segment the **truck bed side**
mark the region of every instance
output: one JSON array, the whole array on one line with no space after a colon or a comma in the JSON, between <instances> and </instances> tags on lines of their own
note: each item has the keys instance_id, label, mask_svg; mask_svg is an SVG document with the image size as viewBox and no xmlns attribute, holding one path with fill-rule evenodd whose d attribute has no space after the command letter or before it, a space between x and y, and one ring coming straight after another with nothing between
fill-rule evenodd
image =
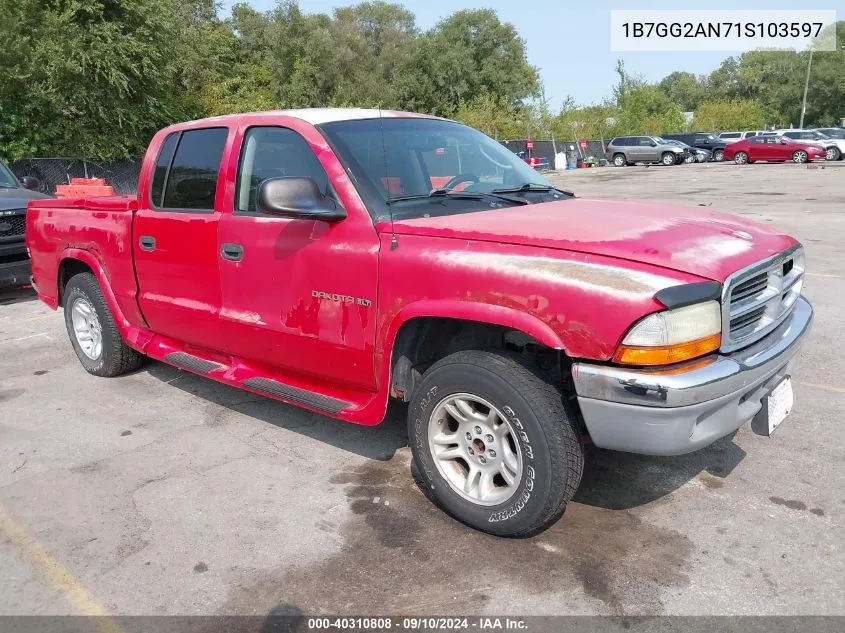
<instances>
[{"instance_id":1,"label":"truck bed side","mask_svg":"<svg viewBox=\"0 0 845 633\"><path fill-rule=\"evenodd\" d=\"M27 214L26 241L31 256L33 281L40 298L52 308L57 308L61 301L61 290L67 276L87 267L97 276L109 302L116 304L111 306L119 325L124 331L132 326L146 327L136 300L138 290L132 253L133 235L133 216L137 206L136 196L112 196L105 197L30 201Z\"/></svg>"}]
</instances>

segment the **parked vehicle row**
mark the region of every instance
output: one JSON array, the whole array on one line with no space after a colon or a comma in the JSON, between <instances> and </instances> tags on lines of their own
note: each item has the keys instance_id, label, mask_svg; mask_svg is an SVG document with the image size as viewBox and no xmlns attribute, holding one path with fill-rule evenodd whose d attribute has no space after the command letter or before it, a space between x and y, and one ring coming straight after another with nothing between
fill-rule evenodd
<instances>
[{"instance_id":1,"label":"parked vehicle row","mask_svg":"<svg viewBox=\"0 0 845 633\"><path fill-rule=\"evenodd\" d=\"M674 133L661 136L623 136L612 139L605 148L606 158L609 163L619 167L639 163L654 163L668 165L686 163L731 160L741 165L760 161L781 162L790 161L801 163L817 160L837 161L845 158L845 129L824 128L812 130L788 129L766 131L753 130L747 131L721 132L718 136L708 133Z\"/></svg>"}]
</instances>

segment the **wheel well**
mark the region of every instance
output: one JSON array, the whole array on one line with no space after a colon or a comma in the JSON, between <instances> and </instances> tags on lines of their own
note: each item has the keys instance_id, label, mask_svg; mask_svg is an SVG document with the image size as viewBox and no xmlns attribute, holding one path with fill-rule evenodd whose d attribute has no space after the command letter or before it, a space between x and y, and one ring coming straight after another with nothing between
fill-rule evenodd
<instances>
[{"instance_id":1,"label":"wheel well","mask_svg":"<svg viewBox=\"0 0 845 633\"><path fill-rule=\"evenodd\" d=\"M93 274L93 270L85 263L77 259L67 258L62 261L59 267L58 278L58 303L62 305L65 289L70 279L77 274L88 272Z\"/></svg>"},{"instance_id":2,"label":"wheel well","mask_svg":"<svg viewBox=\"0 0 845 633\"><path fill-rule=\"evenodd\" d=\"M550 380L564 388L571 383L571 361L563 351L548 347L522 331L504 326L482 322L440 317L417 317L404 323L397 334L392 351L390 383L390 396L409 402L414 390L426 369L438 360L455 352L474 349L505 349L525 354L528 361L549 375Z\"/></svg>"}]
</instances>

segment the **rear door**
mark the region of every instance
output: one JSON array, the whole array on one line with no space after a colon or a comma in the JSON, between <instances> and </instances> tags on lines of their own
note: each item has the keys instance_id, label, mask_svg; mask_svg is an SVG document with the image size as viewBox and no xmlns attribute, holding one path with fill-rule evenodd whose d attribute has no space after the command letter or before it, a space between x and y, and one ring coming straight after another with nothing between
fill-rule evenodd
<instances>
[{"instance_id":1,"label":"rear door","mask_svg":"<svg viewBox=\"0 0 845 633\"><path fill-rule=\"evenodd\" d=\"M223 181L218 177L230 133L228 127L211 127L172 132L161 144L149 190L141 194L135 218L133 242L135 265L139 288L138 302L145 319L154 332L194 345L215 350L220 346L221 332L218 316L221 302L217 250L217 232L220 216L217 200L223 196Z\"/></svg>"}]
</instances>

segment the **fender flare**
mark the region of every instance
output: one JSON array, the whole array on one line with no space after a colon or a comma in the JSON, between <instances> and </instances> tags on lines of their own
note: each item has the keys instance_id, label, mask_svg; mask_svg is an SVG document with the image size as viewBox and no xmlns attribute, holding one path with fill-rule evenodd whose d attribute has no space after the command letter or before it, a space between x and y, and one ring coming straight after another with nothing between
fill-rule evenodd
<instances>
[{"instance_id":1,"label":"fender flare","mask_svg":"<svg viewBox=\"0 0 845 633\"><path fill-rule=\"evenodd\" d=\"M118 303L108 277L102 264L93 252L83 249L71 247L63 250L59 256L58 270L60 270L63 263L68 260L75 260L86 264L92 271L97 280L106 302L114 318L119 331L126 344L143 353L144 348L151 338L151 333L130 323L125 316ZM60 282L59 276L56 283Z\"/></svg>"},{"instance_id":2,"label":"fender flare","mask_svg":"<svg viewBox=\"0 0 845 633\"><path fill-rule=\"evenodd\" d=\"M483 303L457 300L442 300L419 300L404 306L393 318L387 330L387 336L382 340L381 351L382 370L380 374L384 377L385 383L389 381L392 357L397 337L402 325L415 318L424 317L447 318L499 325L521 331L548 347L561 350L568 353L562 340L552 328L538 318L526 312L507 307Z\"/></svg>"}]
</instances>

